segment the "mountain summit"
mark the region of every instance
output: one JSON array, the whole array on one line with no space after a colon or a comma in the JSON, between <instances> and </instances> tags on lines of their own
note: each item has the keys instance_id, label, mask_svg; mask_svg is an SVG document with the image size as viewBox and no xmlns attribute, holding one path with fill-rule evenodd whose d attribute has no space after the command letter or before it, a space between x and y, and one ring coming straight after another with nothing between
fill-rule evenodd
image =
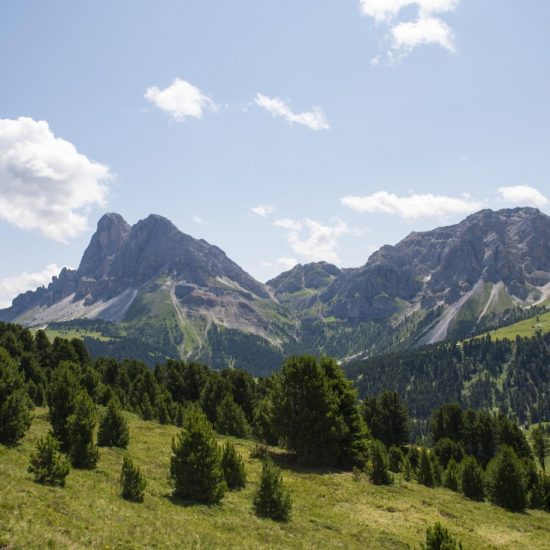
<instances>
[{"instance_id":1,"label":"mountain summit","mask_svg":"<svg viewBox=\"0 0 550 550\"><path fill-rule=\"evenodd\" d=\"M531 207L496 211L484 210L469 216L459 224L411 234L394 246L385 246L373 254L362 267L342 270L325 262L297 266L264 284L250 276L217 247L183 233L167 219L153 214L131 226L118 214L103 215L77 270L64 269L48 286L16 297L11 308L0 311L0 319L37 327L71 320L73 326L96 320L96 330L103 320L118 329L108 329L100 351L108 354L115 343L123 341L147 342L153 351L166 355L203 359L215 365L234 363L259 373L276 367L285 352L329 353L341 358L369 354L452 338L461 338L521 316L528 306L541 304L550 298L550 217Z\"/></svg>"}]
</instances>

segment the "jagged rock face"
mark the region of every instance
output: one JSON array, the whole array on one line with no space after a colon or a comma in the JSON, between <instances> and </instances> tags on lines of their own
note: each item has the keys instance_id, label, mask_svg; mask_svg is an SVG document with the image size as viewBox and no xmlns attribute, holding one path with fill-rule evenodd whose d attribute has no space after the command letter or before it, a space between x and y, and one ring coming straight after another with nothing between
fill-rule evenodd
<instances>
[{"instance_id":1,"label":"jagged rock face","mask_svg":"<svg viewBox=\"0 0 550 550\"><path fill-rule=\"evenodd\" d=\"M326 262L317 262L304 265L299 264L290 270L267 282L267 285L273 289L277 296L287 293L294 293L305 289L316 290L329 285L341 272L339 268Z\"/></svg>"},{"instance_id":2,"label":"jagged rock face","mask_svg":"<svg viewBox=\"0 0 550 550\"><path fill-rule=\"evenodd\" d=\"M301 339L306 347L299 350L317 353L324 350L323 343L333 338L341 356L367 348L380 339L380 333L393 338L392 332L408 322L408 315L415 312L413 323L425 323L406 327L407 342L429 343L450 336L462 335L483 325L482 317L492 322L518 304L532 304L550 298L550 218L536 209L519 208L494 212L486 210L473 214L458 224L429 231L412 233L396 245L382 247L360 268L342 270L326 262L298 265L263 285L245 272L218 248L181 232L167 219L153 214L131 227L117 213L103 216L77 270L64 269L47 287L18 296L10 309L0 311L0 319L34 325L77 318L98 318L125 324L125 329L140 338L144 329L163 342L169 332L172 346L180 348L182 356L194 349L204 349L206 335L212 326L223 327L260 337L274 345L294 352ZM366 332L361 328L364 322L376 322L383 332ZM173 337L173 330L180 330L180 336ZM241 343L241 351L249 346Z\"/></svg>"},{"instance_id":3,"label":"jagged rock face","mask_svg":"<svg viewBox=\"0 0 550 550\"><path fill-rule=\"evenodd\" d=\"M518 208L498 211L484 210L470 216L459 224L420 233L413 233L394 246L385 246L371 256L362 268L344 270L331 280L315 299L324 306L326 314L354 322L388 319L408 305L429 309L439 304L448 305L455 303L472 290L480 281L495 284L502 282L510 296L520 302L537 297L531 294L533 287L542 287L550 282L550 218L536 209ZM277 296L285 292L299 292L304 286L299 276L308 270L308 266L299 266L268 283L274 288Z\"/></svg>"},{"instance_id":4,"label":"jagged rock face","mask_svg":"<svg viewBox=\"0 0 550 550\"><path fill-rule=\"evenodd\" d=\"M231 328L242 328L268 336L270 324L263 318L262 301L272 302L273 307L278 307L263 284L255 280L232 261L219 248L180 232L169 220L157 215L152 215L130 227L119 214L106 214L99 220L97 228L77 270L64 270L45 288L19 296L10 308L0 313L0 319L17 320L26 324L43 324L48 322L69 320L73 318L98 318L121 322L135 299L163 301L174 309L173 316L181 318L188 314L195 317L208 317L204 322L208 324L217 320ZM217 312L211 316L209 310ZM160 292L164 298L157 298Z\"/></svg>"}]
</instances>

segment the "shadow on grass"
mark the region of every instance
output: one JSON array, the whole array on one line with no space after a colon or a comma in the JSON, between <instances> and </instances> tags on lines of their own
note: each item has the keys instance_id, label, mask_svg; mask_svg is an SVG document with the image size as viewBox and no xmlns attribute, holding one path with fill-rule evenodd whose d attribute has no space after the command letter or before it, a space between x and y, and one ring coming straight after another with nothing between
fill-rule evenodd
<instances>
[{"instance_id":1,"label":"shadow on grass","mask_svg":"<svg viewBox=\"0 0 550 550\"><path fill-rule=\"evenodd\" d=\"M324 475L347 472L348 470L342 468L323 466L319 466L305 465L300 462L295 454L291 452L276 452L269 449L265 452L265 458L269 457L277 466L283 470L288 470L296 473ZM251 457L261 461L264 457L260 456L256 457Z\"/></svg>"},{"instance_id":2,"label":"shadow on grass","mask_svg":"<svg viewBox=\"0 0 550 550\"><path fill-rule=\"evenodd\" d=\"M178 496L173 494L174 493L170 493L163 496L173 504L180 507L187 508L204 508L210 510L217 509L221 508L221 502L215 503L208 503L189 500Z\"/></svg>"}]
</instances>

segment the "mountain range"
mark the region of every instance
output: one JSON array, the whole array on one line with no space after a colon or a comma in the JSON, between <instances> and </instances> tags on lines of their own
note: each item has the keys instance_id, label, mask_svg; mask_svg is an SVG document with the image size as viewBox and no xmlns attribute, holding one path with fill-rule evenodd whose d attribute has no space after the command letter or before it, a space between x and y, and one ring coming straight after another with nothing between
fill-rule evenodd
<instances>
[{"instance_id":1,"label":"mountain range","mask_svg":"<svg viewBox=\"0 0 550 550\"><path fill-rule=\"evenodd\" d=\"M11 307L0 311L0 320L36 327L76 327L91 333L85 340L94 354L115 355L131 352L150 362L168 356L202 360L216 367L235 365L259 374L275 370L284 355L301 352L327 353L344 360L455 338L463 338L523 317L531 306L545 303L550 297L550 217L531 207L495 211L483 210L467 217L459 224L411 234L394 246L383 246L359 268L342 269L325 262L298 265L264 284L247 274L218 247L180 232L168 219L153 214L131 226L118 214L103 215L77 270L63 269L49 285L16 297Z\"/></svg>"}]
</instances>

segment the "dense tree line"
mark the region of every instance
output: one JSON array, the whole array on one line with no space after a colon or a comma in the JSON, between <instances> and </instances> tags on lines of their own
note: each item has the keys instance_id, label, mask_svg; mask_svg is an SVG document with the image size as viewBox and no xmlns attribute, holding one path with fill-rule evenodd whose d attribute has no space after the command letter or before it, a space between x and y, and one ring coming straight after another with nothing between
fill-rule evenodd
<instances>
[{"instance_id":1,"label":"dense tree line","mask_svg":"<svg viewBox=\"0 0 550 550\"><path fill-rule=\"evenodd\" d=\"M461 343L446 342L420 348L375 357L345 365L346 373L355 382L361 397L374 396L385 390L395 391L405 402L413 418L427 420L434 409L446 403L456 402L465 407L489 410L498 409L522 423L534 423L550 418L550 333L529 338L518 338L514 341L502 340L493 341L490 337L475 339Z\"/></svg>"}]
</instances>

